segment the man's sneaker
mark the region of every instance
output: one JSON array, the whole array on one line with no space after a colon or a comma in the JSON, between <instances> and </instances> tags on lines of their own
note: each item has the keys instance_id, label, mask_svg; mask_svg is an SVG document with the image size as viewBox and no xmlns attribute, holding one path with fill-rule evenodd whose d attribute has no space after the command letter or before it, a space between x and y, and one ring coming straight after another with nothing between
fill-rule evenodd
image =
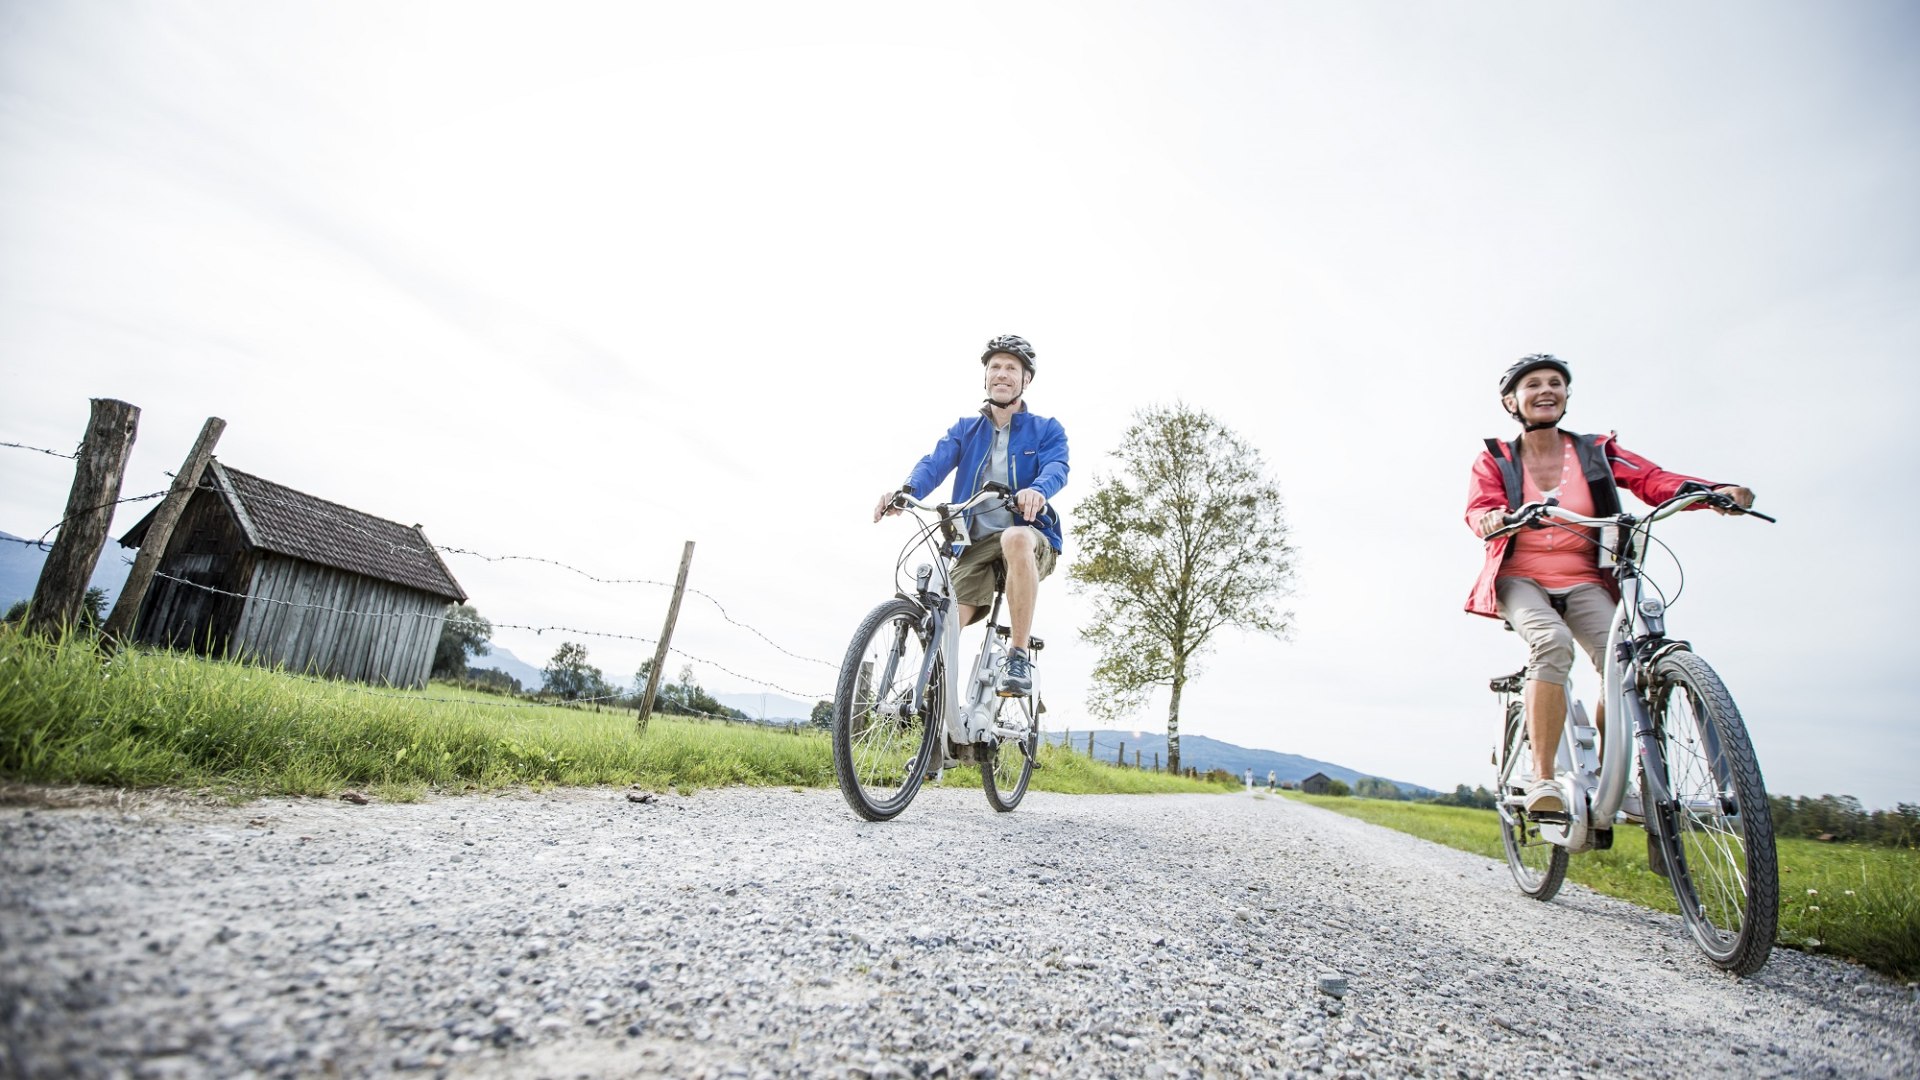
<instances>
[{"instance_id":1,"label":"man's sneaker","mask_svg":"<svg viewBox=\"0 0 1920 1080\"><path fill-rule=\"evenodd\" d=\"M1644 810L1639 791L1630 788L1623 793L1620 811L1628 822L1638 824L1644 824Z\"/></svg>"},{"instance_id":2,"label":"man's sneaker","mask_svg":"<svg viewBox=\"0 0 1920 1080\"><path fill-rule=\"evenodd\" d=\"M1015 648L1010 650L997 686L997 694L1001 697L1025 697L1031 692L1032 686L1031 664L1026 649Z\"/></svg>"},{"instance_id":3,"label":"man's sneaker","mask_svg":"<svg viewBox=\"0 0 1920 1080\"><path fill-rule=\"evenodd\" d=\"M1527 814L1533 816L1563 816L1567 813L1565 801L1557 781L1550 778L1542 778L1534 781L1528 786L1524 808Z\"/></svg>"}]
</instances>

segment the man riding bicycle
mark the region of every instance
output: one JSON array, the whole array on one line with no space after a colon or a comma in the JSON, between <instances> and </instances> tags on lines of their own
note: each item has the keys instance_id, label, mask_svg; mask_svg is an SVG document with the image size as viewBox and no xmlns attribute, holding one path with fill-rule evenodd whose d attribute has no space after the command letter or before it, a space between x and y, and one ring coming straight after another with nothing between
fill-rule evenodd
<instances>
[{"instance_id":1,"label":"man riding bicycle","mask_svg":"<svg viewBox=\"0 0 1920 1080\"><path fill-rule=\"evenodd\" d=\"M891 504L898 491L923 499L949 472L955 473L951 500L958 504L978 493L989 481L1004 484L1013 494L1013 507L981 507L966 514L970 545L953 568L952 579L961 627L980 617L994 598L996 567L1004 567L1005 591L1011 627L1008 658L995 688L1000 697L1023 697L1033 689L1029 645L1039 582L1053 572L1062 546L1060 519L1047 502L1066 485L1069 471L1067 437L1059 421L1030 413L1022 397L1036 370L1034 348L1022 337L1006 335L990 340L981 358L987 397L978 415L960 418L913 469L903 487L883 493L872 520L900 511Z\"/></svg>"},{"instance_id":2,"label":"man riding bicycle","mask_svg":"<svg viewBox=\"0 0 1920 1080\"><path fill-rule=\"evenodd\" d=\"M1464 609L1470 613L1503 619L1525 639L1530 652L1522 695L1533 759L1533 779L1527 788L1525 808L1530 815L1565 814L1566 798L1555 778L1555 762L1567 707L1567 688L1577 640L1599 671L1617 598L1613 581L1599 563L1596 530L1555 523L1487 541L1484 566ZM1553 499L1572 513L1600 518L1622 513L1618 489L1624 486L1641 501L1654 506L1693 484L1728 495L1742 508L1752 507L1754 493L1742 486L1715 483L1665 470L1620 446L1615 435L1579 435L1559 430L1569 401L1570 367L1552 355L1535 353L1510 366L1500 379L1500 402L1524 431L1509 444L1491 438L1473 465L1465 520L1482 539L1503 528L1505 514L1525 503ZM1604 701L1597 722L1604 731Z\"/></svg>"}]
</instances>

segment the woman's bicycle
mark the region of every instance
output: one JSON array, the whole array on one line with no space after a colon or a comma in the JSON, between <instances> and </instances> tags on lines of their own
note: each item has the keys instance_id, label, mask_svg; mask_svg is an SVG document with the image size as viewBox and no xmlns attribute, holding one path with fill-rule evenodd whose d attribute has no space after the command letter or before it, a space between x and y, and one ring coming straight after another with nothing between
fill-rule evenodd
<instances>
[{"instance_id":1,"label":"woman's bicycle","mask_svg":"<svg viewBox=\"0 0 1920 1080\"><path fill-rule=\"evenodd\" d=\"M1773 520L1715 492L1693 489L1662 503L1641 519L1625 514L1610 518L1582 518L1549 501L1527 504L1508 514L1497 537L1525 527L1597 527L1602 564L1610 566L1620 597L1606 647L1604 667L1605 732L1597 732L1581 703L1572 701L1557 754L1558 776L1568 796L1565 813L1528 816L1523 809L1532 753L1520 698L1525 670L1492 680L1491 687L1503 700L1503 735L1494 755L1503 846L1515 880L1525 894L1544 901L1553 898L1564 880L1569 854L1610 848L1617 823L1639 824L1647 830L1650 867L1668 878L1688 932L1715 965L1742 975L1757 971L1770 955L1778 919L1778 877L1770 807L1754 751L1736 705L1718 676L1687 642L1668 637L1665 621L1668 601L1642 573L1654 523L1702 502L1723 510Z\"/></svg>"},{"instance_id":2,"label":"woman's bicycle","mask_svg":"<svg viewBox=\"0 0 1920 1080\"><path fill-rule=\"evenodd\" d=\"M998 697L993 685L1007 651L1009 628L998 623L1005 578L1001 579L987 616L988 631L979 653L962 679L951 569L969 543L963 514L995 502L1010 505L1009 492L1003 485L991 484L962 504L931 504L900 493L893 505L913 513L919 526L896 562L896 582L905 586L904 568L917 550L932 556L913 573L912 586L872 610L857 628L838 676L833 713L833 759L839 787L854 812L870 821L888 820L903 811L929 776L958 763L978 764L987 800L999 812L1012 811L1024 797L1038 752L1040 699L1038 683L1026 697ZM1032 637L1028 652L1038 654L1044 642Z\"/></svg>"}]
</instances>

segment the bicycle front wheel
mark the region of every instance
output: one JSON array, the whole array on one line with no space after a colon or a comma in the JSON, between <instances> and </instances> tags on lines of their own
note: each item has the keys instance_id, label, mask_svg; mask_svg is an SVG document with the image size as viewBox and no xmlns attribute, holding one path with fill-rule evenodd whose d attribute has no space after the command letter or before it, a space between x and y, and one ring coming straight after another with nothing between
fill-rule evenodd
<instances>
[{"instance_id":1,"label":"bicycle front wheel","mask_svg":"<svg viewBox=\"0 0 1920 1080\"><path fill-rule=\"evenodd\" d=\"M995 724L996 728L1016 730L1024 734L1017 736L996 737L991 743L986 759L981 764L981 776L986 798L997 812L1010 812L1021 802L1027 789L1038 751L1039 724L1038 719L1039 700L1036 693L1026 697L1003 699Z\"/></svg>"},{"instance_id":2,"label":"bicycle front wheel","mask_svg":"<svg viewBox=\"0 0 1920 1080\"><path fill-rule=\"evenodd\" d=\"M1524 894L1540 901L1551 900L1563 885L1568 865L1568 853L1564 848L1550 843L1540 837L1538 827L1518 809L1507 805L1507 796L1515 789L1522 787L1519 776L1530 750L1524 731L1524 711L1521 701L1509 701L1505 717L1498 782L1495 787L1503 848L1514 880Z\"/></svg>"},{"instance_id":3,"label":"bicycle front wheel","mask_svg":"<svg viewBox=\"0 0 1920 1080\"><path fill-rule=\"evenodd\" d=\"M1661 761L1656 763L1672 801L1647 809L1684 921L1691 935L1716 966L1745 976L1759 969L1769 956L1777 928L1778 908L1777 862L1769 803L1751 743L1732 697L1707 663L1689 651L1672 651L1653 667L1648 702L1660 737Z\"/></svg>"},{"instance_id":4,"label":"bicycle front wheel","mask_svg":"<svg viewBox=\"0 0 1920 1080\"><path fill-rule=\"evenodd\" d=\"M936 656L923 708L915 690L932 645L926 612L909 600L895 599L879 605L862 621L849 647L837 682L833 719L833 761L838 784L851 809L869 821L889 820L907 807L921 786L940 731L941 666Z\"/></svg>"}]
</instances>

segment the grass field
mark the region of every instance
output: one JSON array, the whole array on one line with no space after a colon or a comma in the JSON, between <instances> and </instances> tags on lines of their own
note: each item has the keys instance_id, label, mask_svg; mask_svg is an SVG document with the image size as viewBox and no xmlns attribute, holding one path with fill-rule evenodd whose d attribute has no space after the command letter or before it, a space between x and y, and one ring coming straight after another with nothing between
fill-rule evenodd
<instances>
[{"instance_id":1,"label":"grass field","mask_svg":"<svg viewBox=\"0 0 1920 1080\"><path fill-rule=\"evenodd\" d=\"M1903 978L1920 977L1920 850L1790 839L1777 841L1781 880L1779 943L1788 947L1833 954ZM1505 863L1496 813L1488 810L1346 797L1314 796L1289 792L1290 797ZM1671 913L1678 910L1668 883L1648 870L1643 831L1623 826L1612 849L1572 856L1567 878L1606 894Z\"/></svg>"},{"instance_id":2,"label":"grass field","mask_svg":"<svg viewBox=\"0 0 1920 1080\"><path fill-rule=\"evenodd\" d=\"M301 678L177 653L130 650L104 664L90 639L78 637L51 644L0 626L0 777L23 782L210 789L237 797L261 794L328 795L351 787L385 799L411 799L431 790L489 789L513 785L634 785L657 790L736 785L832 786L835 782L826 734L655 715L644 738L636 735L634 713L526 704L436 684L416 694ZM1034 775L1034 788L1077 793L1220 790L1194 781L1104 765L1049 747ZM953 770L944 783L978 782L977 771Z\"/></svg>"}]
</instances>

